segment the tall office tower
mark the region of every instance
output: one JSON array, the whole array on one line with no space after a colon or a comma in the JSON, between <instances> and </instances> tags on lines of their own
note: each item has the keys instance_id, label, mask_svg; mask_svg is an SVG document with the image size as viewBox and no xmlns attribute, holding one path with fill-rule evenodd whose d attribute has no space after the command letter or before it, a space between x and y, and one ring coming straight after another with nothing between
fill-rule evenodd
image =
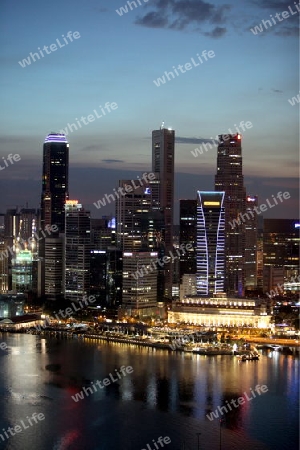
<instances>
[{"instance_id":1,"label":"tall office tower","mask_svg":"<svg viewBox=\"0 0 300 450\"><path fill-rule=\"evenodd\" d=\"M36 240L37 222L38 219L37 214L37 210L33 209L24 208L20 210L20 217L19 232L18 237L23 244L23 248L25 248L24 242L26 242L26 247L30 249L34 254L37 250L37 238Z\"/></svg>"},{"instance_id":2,"label":"tall office tower","mask_svg":"<svg viewBox=\"0 0 300 450\"><path fill-rule=\"evenodd\" d=\"M34 266L37 271L35 283L37 284L36 290L39 294L39 290L44 293L48 300L58 300L63 297L64 289L64 263L65 259L64 250L64 240L63 235L59 236L50 236L45 239L45 260L40 258ZM42 288L44 284L45 289ZM41 285L41 288L38 286Z\"/></svg>"},{"instance_id":3,"label":"tall office tower","mask_svg":"<svg viewBox=\"0 0 300 450\"><path fill-rule=\"evenodd\" d=\"M272 266L275 268L284 268L284 282L286 291L300 291L300 282L295 283L291 283L291 280L299 275L299 245L300 241L299 236L300 225L298 220L292 219L264 219L263 245L264 259L264 271L269 271L268 266ZM273 284L271 281L269 284Z\"/></svg>"},{"instance_id":4,"label":"tall office tower","mask_svg":"<svg viewBox=\"0 0 300 450\"><path fill-rule=\"evenodd\" d=\"M91 219L91 239L92 245L94 250L105 250L110 247L115 243L115 219L111 217L107 217L100 219Z\"/></svg>"},{"instance_id":5,"label":"tall office tower","mask_svg":"<svg viewBox=\"0 0 300 450\"><path fill-rule=\"evenodd\" d=\"M74 301L80 301L85 296L89 296L90 282L90 265L91 237L90 212L85 210L77 200L67 200L65 206L65 298Z\"/></svg>"},{"instance_id":6,"label":"tall office tower","mask_svg":"<svg viewBox=\"0 0 300 450\"><path fill-rule=\"evenodd\" d=\"M244 214L245 220L245 290L257 290L257 252L258 230L258 216L253 207L258 207L258 197L248 195L246 198L246 213Z\"/></svg>"},{"instance_id":7,"label":"tall office tower","mask_svg":"<svg viewBox=\"0 0 300 450\"><path fill-rule=\"evenodd\" d=\"M116 202L117 242L117 247L123 251L140 251L142 248L146 250L153 247L153 227L154 225L152 215L152 194L148 183L145 183L141 186L136 184L137 188L133 188L131 180L119 180L119 188L122 188L125 195L120 195ZM130 186L131 188L129 193Z\"/></svg>"},{"instance_id":8,"label":"tall office tower","mask_svg":"<svg viewBox=\"0 0 300 450\"><path fill-rule=\"evenodd\" d=\"M175 131L170 129L166 129L162 126L159 130L154 130L152 133L152 170L157 176L159 183L156 193L159 197L153 199L155 207L162 211L164 223L163 228L163 235L165 251L166 256L173 248L173 219L174 197L174 170L175 148ZM165 298L171 299L172 295L173 267L172 263L170 262L164 266L164 294Z\"/></svg>"},{"instance_id":9,"label":"tall office tower","mask_svg":"<svg viewBox=\"0 0 300 450\"><path fill-rule=\"evenodd\" d=\"M4 267L5 271L5 276L7 284L7 289L10 291L12 288L12 258L18 246L18 242L17 239L19 234L20 224L20 215L18 212L17 208L13 209L8 209L5 214L4 219L4 242L5 250L8 250L8 253Z\"/></svg>"},{"instance_id":10,"label":"tall office tower","mask_svg":"<svg viewBox=\"0 0 300 450\"><path fill-rule=\"evenodd\" d=\"M225 269L225 213L224 209L225 197L225 192L206 192L198 191L197 194L197 295L207 297L211 297L215 294L224 293Z\"/></svg>"},{"instance_id":11,"label":"tall office tower","mask_svg":"<svg viewBox=\"0 0 300 450\"><path fill-rule=\"evenodd\" d=\"M180 259L180 283L184 274L196 274L196 248L197 226L197 200L180 200L180 237L179 241L180 245L191 245L194 247L190 250L187 250L181 254Z\"/></svg>"},{"instance_id":12,"label":"tall office tower","mask_svg":"<svg viewBox=\"0 0 300 450\"><path fill-rule=\"evenodd\" d=\"M64 232L65 222L65 202L68 198L68 179L69 157L69 144L64 134L59 134L51 133L46 137L43 148L43 170L42 185L41 208L41 227L43 231L47 225L57 225L59 232Z\"/></svg>"},{"instance_id":13,"label":"tall office tower","mask_svg":"<svg viewBox=\"0 0 300 450\"><path fill-rule=\"evenodd\" d=\"M242 138L240 134L234 134L230 135L219 135L219 140L217 162L217 172L215 178L215 191L225 191L225 229L226 233L225 248L225 256L226 254L225 266L226 280L225 289L228 294L242 296L244 292L244 265L245 243L245 229L243 220L237 220L245 213L246 203L246 193L244 185L243 169L242 164ZM239 223L234 222L235 218Z\"/></svg>"},{"instance_id":14,"label":"tall office tower","mask_svg":"<svg viewBox=\"0 0 300 450\"><path fill-rule=\"evenodd\" d=\"M157 266L156 262L157 258L157 252L123 252L123 286L122 305L128 314L135 317L152 316L156 313L157 303Z\"/></svg>"},{"instance_id":15,"label":"tall office tower","mask_svg":"<svg viewBox=\"0 0 300 450\"><path fill-rule=\"evenodd\" d=\"M29 250L22 250L17 252L15 257L12 260L12 290L16 293L23 293L32 290L32 260L33 262L32 252Z\"/></svg>"}]
</instances>

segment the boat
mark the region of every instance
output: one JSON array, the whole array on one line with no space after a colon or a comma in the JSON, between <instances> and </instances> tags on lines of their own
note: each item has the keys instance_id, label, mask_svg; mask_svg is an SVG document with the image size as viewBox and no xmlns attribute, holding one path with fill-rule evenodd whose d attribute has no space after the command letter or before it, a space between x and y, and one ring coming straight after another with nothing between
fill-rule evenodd
<instances>
[{"instance_id":1,"label":"boat","mask_svg":"<svg viewBox=\"0 0 300 450\"><path fill-rule=\"evenodd\" d=\"M237 354L237 359L242 362L255 360L259 360L260 356L260 354L255 352L245 352L245 353L238 355Z\"/></svg>"}]
</instances>

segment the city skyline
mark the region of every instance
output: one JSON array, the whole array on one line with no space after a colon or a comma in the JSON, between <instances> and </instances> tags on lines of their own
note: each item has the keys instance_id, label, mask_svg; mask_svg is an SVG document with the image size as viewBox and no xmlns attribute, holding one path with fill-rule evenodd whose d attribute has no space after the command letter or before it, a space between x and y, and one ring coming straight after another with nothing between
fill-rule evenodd
<instances>
[{"instance_id":1,"label":"city skyline","mask_svg":"<svg viewBox=\"0 0 300 450\"><path fill-rule=\"evenodd\" d=\"M2 97L5 113L2 118L1 155L5 158L11 153L19 153L22 159L1 171L0 188L7 193L0 201L0 211L4 212L7 206L29 202L30 207L39 207L39 201L36 193L41 175L41 141L49 132L62 130L83 117L91 117L88 121L80 121L81 128L69 133L70 151L70 191L96 217L103 215L92 206L97 199L112 191L118 179L129 179L141 171L150 170L151 131L158 128L162 122L176 130L176 179L175 203L181 198L194 198L197 190L212 190L215 167L216 147L196 158L190 153L203 143L244 123L251 122L253 127L244 131L244 171L247 193L258 196L260 202L283 189L291 190L291 200L265 213L267 217L294 217L298 206L297 185L298 139L298 108L287 101L298 94L298 12L288 1L243 1L238 4L218 0L213 4L199 0L190 1L190 9L184 10L179 0L169 0L165 9L159 0L141 4L121 16L115 11L123 6L119 0L112 0L108 6L66 1L62 6L55 0L51 5L17 4L18 14L10 3L2 6L5 38L1 56L6 75ZM251 29L273 15L273 23L255 36ZM163 85L157 86L152 82L171 70L176 75ZM18 62L41 50L44 54L23 68ZM275 21L275 14L288 10L289 5L296 10L288 18ZM45 17L50 17L54 10L59 11L50 27L43 27ZM182 72L178 67L184 64L194 66ZM7 24L13 22L18 30L18 36ZM118 106L109 112L104 106L108 104ZM108 206L102 213L109 213L114 210ZM51 49L50 54L42 50L45 45ZM214 58L204 58L214 51Z\"/></svg>"}]
</instances>

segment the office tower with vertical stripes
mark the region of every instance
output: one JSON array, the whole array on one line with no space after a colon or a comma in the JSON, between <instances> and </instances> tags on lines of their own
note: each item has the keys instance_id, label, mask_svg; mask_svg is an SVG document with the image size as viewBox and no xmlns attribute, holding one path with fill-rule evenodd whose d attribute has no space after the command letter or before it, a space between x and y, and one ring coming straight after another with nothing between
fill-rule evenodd
<instances>
[{"instance_id":1,"label":"office tower with vertical stripes","mask_svg":"<svg viewBox=\"0 0 300 450\"><path fill-rule=\"evenodd\" d=\"M224 204L225 192L209 192L197 191L197 252L197 295L203 297L213 297L214 295L224 293L225 269L225 215Z\"/></svg>"}]
</instances>

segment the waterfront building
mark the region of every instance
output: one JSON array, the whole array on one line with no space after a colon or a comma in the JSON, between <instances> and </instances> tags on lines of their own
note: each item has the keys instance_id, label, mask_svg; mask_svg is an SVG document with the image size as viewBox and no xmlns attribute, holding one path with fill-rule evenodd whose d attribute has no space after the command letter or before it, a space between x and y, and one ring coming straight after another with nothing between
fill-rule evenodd
<instances>
[{"instance_id":1,"label":"waterfront building","mask_svg":"<svg viewBox=\"0 0 300 450\"><path fill-rule=\"evenodd\" d=\"M267 314L265 305L256 306L256 300L250 299L231 298L224 296L217 295L211 298L195 297L188 297L182 300L173 304L171 309L168 313L168 323L182 323L198 325L206 327L244 327L271 328L272 315Z\"/></svg>"}]
</instances>

